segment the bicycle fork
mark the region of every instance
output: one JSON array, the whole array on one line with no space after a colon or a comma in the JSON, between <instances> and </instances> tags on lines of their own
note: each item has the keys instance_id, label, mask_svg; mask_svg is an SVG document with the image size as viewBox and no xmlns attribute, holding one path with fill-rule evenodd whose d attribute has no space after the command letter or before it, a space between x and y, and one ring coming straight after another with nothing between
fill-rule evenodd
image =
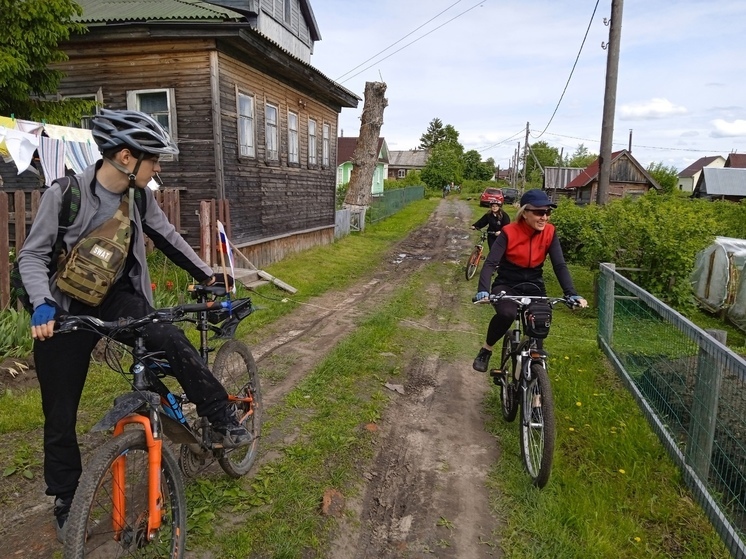
<instances>
[{"instance_id":1,"label":"bicycle fork","mask_svg":"<svg viewBox=\"0 0 746 559\"><path fill-rule=\"evenodd\" d=\"M148 417L132 414L118 421L114 430L114 437L123 433L125 425L136 423L140 424L144 430L148 452L148 531L147 536L149 541L154 539L161 525L162 515L161 472L162 450L162 439L160 427L160 419L157 411L151 410ZM112 463L112 502L113 506L112 515L112 522L116 540L119 541L126 526L126 484L125 480L126 462L127 457L124 453Z\"/></svg>"}]
</instances>

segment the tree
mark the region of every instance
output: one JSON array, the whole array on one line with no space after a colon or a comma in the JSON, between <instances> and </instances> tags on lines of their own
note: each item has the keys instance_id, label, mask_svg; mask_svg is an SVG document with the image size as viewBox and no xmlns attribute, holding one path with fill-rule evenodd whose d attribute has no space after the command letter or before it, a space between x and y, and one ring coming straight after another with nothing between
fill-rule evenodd
<instances>
[{"instance_id":1,"label":"tree","mask_svg":"<svg viewBox=\"0 0 746 559\"><path fill-rule=\"evenodd\" d=\"M661 162L651 162L648 166L646 170L656 181L660 185L663 192L666 193L672 193L677 190L678 180L678 172L676 168L672 166L668 167Z\"/></svg>"},{"instance_id":2,"label":"tree","mask_svg":"<svg viewBox=\"0 0 746 559\"><path fill-rule=\"evenodd\" d=\"M462 156L463 172L463 178L469 180L487 180L491 179L494 173L494 160L491 164L481 161L481 156L477 150L469 150Z\"/></svg>"},{"instance_id":3,"label":"tree","mask_svg":"<svg viewBox=\"0 0 746 559\"><path fill-rule=\"evenodd\" d=\"M429 124L425 133L421 136L420 141L419 149L430 149L447 138L442 122L439 118L434 118Z\"/></svg>"},{"instance_id":4,"label":"tree","mask_svg":"<svg viewBox=\"0 0 746 559\"><path fill-rule=\"evenodd\" d=\"M66 54L58 47L58 43L68 39L71 34L84 33L87 29L85 25L71 21L73 17L82 15L82 8L72 0L0 0L0 24L4 32L0 35L0 114L8 116L12 114L17 118L66 124L79 119L85 114L90 114L95 104L88 100L70 99L61 101L45 99L47 95L56 93L63 74L49 66L67 60Z\"/></svg>"},{"instance_id":5,"label":"tree","mask_svg":"<svg viewBox=\"0 0 746 559\"><path fill-rule=\"evenodd\" d=\"M430 156L426 164L421 173L421 177L427 186L433 189L440 189L446 184L452 182L460 184L463 178L463 167L462 156L457 147L448 142L441 142L432 148Z\"/></svg>"},{"instance_id":6,"label":"tree","mask_svg":"<svg viewBox=\"0 0 746 559\"><path fill-rule=\"evenodd\" d=\"M570 167L586 168L598 158L598 155L591 153L583 143L580 143L573 154L566 160L565 166Z\"/></svg>"}]
</instances>

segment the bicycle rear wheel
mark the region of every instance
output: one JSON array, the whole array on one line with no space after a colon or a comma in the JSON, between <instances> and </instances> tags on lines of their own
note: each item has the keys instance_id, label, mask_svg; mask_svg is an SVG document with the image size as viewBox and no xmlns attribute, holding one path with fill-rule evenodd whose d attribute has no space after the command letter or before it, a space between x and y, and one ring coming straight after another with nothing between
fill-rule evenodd
<instances>
[{"instance_id":1,"label":"bicycle rear wheel","mask_svg":"<svg viewBox=\"0 0 746 559\"><path fill-rule=\"evenodd\" d=\"M518 409L518 395L516 389L515 376L516 360L515 356L510 357L511 347L511 343L508 332L503 339L503 345L500 364L505 367L503 379L500 389L501 407L502 415L505 421L510 422L514 421L516 417Z\"/></svg>"},{"instance_id":2,"label":"bicycle rear wheel","mask_svg":"<svg viewBox=\"0 0 746 559\"><path fill-rule=\"evenodd\" d=\"M162 446L161 477L161 526L153 540L148 538L148 452L144 431L138 429L126 431L102 445L84 471L70 510L64 552L65 559L95 559L168 557L174 559L183 558L186 536L186 500L183 480L177 462L166 446ZM112 465L119 460L124 469L124 487L120 488L112 473ZM114 515L121 516L123 528L114 530ZM114 499L123 496L125 508L114 506Z\"/></svg>"},{"instance_id":3,"label":"bicycle rear wheel","mask_svg":"<svg viewBox=\"0 0 746 559\"><path fill-rule=\"evenodd\" d=\"M480 261L482 252L478 246L472 252L469 258L465 271L466 279L469 280L474 277Z\"/></svg>"},{"instance_id":4,"label":"bicycle rear wheel","mask_svg":"<svg viewBox=\"0 0 746 559\"><path fill-rule=\"evenodd\" d=\"M235 340L230 340L218 349L213 368L213 374L223 385L230 396L234 396L239 399L235 402L236 416L239 421L254 438L248 446L238 448L228 451L218 458L219 464L229 476L237 478L246 474L251 468L257 456L261 427L262 408L260 384L256 363L248 347L242 342ZM240 400L250 398L250 403Z\"/></svg>"},{"instance_id":5,"label":"bicycle rear wheel","mask_svg":"<svg viewBox=\"0 0 746 559\"><path fill-rule=\"evenodd\" d=\"M555 440L555 420L553 399L548 375L546 370L540 363L531 363L531 375L532 379L523 395L520 432L521 449L524 464L535 485L540 488L544 487L550 478Z\"/></svg>"}]
</instances>

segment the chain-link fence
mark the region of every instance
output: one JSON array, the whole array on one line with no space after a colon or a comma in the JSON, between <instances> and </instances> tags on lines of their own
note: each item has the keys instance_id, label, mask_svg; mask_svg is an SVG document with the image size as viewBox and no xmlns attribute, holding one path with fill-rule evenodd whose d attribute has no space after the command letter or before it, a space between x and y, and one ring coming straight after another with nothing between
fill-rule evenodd
<instances>
[{"instance_id":1,"label":"chain-link fence","mask_svg":"<svg viewBox=\"0 0 746 559\"><path fill-rule=\"evenodd\" d=\"M385 190L382 195L373 197L368 213L368 220L371 224L394 214L410 203L424 198L425 186L411 186L405 188L390 190Z\"/></svg>"},{"instance_id":2,"label":"chain-link fence","mask_svg":"<svg viewBox=\"0 0 746 559\"><path fill-rule=\"evenodd\" d=\"M682 472L684 479L722 538L733 557L746 558L746 393L746 361L719 341L720 331L705 331L615 271L613 265L602 263L598 297L599 313L598 342L633 394L653 428Z\"/></svg>"}]
</instances>

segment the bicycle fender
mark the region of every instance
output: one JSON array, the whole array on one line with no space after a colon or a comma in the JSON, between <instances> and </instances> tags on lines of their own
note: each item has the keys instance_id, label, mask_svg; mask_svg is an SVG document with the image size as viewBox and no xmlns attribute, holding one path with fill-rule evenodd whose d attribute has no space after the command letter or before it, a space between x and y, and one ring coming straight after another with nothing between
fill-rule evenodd
<instances>
[{"instance_id":1,"label":"bicycle fender","mask_svg":"<svg viewBox=\"0 0 746 559\"><path fill-rule=\"evenodd\" d=\"M113 406L106 414L91 430L92 432L107 431L113 429L120 420L129 415L141 409L158 406L160 399L159 395L153 392L137 392L133 391L116 398Z\"/></svg>"}]
</instances>

